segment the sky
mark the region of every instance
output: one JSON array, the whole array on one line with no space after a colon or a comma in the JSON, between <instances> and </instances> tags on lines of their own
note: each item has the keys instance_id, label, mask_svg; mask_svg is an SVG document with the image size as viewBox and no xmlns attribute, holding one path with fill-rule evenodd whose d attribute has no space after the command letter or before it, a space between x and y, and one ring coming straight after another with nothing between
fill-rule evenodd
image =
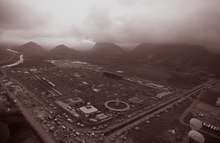
<instances>
[{"instance_id":1,"label":"sky","mask_svg":"<svg viewBox=\"0 0 220 143\"><path fill-rule=\"evenodd\" d=\"M23 44L30 41L33 41L45 46L53 46L61 44L64 44L71 47L90 47L97 42L111 42L126 46L138 44L143 42L152 43L178 43L204 45L208 47L220 49L220 0L0 0L0 43L4 43Z\"/></svg>"}]
</instances>

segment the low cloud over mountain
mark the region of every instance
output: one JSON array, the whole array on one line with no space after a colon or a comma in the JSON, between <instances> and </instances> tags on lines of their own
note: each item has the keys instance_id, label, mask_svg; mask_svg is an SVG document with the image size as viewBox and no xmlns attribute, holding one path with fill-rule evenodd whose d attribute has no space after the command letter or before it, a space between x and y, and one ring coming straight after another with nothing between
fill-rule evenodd
<instances>
[{"instance_id":1,"label":"low cloud over mountain","mask_svg":"<svg viewBox=\"0 0 220 143\"><path fill-rule=\"evenodd\" d=\"M202 45L212 48L219 48L220 42L220 27L219 23L220 11L219 12L220 0L214 0L210 1L204 0L165 0L138 0L134 1L130 0L95 0L91 1L85 0L80 1L76 0L40 0L36 1L30 0L21 0L17 1L9 0L0 0L0 43L16 43L21 44L30 41L35 41L43 45L47 45L54 46L62 43L69 46L82 47L91 47L97 42L101 42L105 41L120 44L130 43L131 44L144 42L151 43L178 43Z\"/></svg>"}]
</instances>

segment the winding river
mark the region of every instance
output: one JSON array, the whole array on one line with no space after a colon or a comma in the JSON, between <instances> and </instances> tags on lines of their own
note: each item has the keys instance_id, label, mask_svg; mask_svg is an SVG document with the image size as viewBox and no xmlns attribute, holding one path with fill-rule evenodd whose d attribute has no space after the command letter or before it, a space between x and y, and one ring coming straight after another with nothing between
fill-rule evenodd
<instances>
[{"instance_id":1,"label":"winding river","mask_svg":"<svg viewBox=\"0 0 220 143\"><path fill-rule=\"evenodd\" d=\"M19 60L14 63L7 65L2 66L2 68L7 68L15 66L20 64L24 62L24 56L22 55L21 54ZM9 51L14 52L20 54L18 52L10 49L6 49Z\"/></svg>"}]
</instances>

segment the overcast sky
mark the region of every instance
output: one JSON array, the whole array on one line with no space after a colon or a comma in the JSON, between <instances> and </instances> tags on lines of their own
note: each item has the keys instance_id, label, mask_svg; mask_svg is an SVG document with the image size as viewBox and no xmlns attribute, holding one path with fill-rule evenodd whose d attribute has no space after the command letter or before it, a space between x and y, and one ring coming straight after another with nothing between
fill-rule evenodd
<instances>
[{"instance_id":1,"label":"overcast sky","mask_svg":"<svg viewBox=\"0 0 220 143\"><path fill-rule=\"evenodd\" d=\"M0 0L0 42L5 44L5 42L22 44L31 41L35 41L42 45L47 45L54 46L58 44L65 44L68 46L75 46L79 47L90 46L96 42L112 42L122 44L134 44L143 42L156 43L186 43L207 45L211 47L220 47L220 0Z\"/></svg>"}]
</instances>

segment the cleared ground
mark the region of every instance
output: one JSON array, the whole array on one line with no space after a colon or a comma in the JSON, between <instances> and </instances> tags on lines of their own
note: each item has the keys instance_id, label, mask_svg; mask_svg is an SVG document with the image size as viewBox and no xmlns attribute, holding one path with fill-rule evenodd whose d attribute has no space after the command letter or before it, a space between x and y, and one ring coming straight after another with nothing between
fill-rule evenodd
<instances>
[{"instance_id":1,"label":"cleared ground","mask_svg":"<svg viewBox=\"0 0 220 143\"><path fill-rule=\"evenodd\" d=\"M124 65L122 66L107 66L107 69L111 70L109 71L114 71L118 70L119 71L124 71L124 74L128 76L134 76L150 80L159 82L160 81L164 81L171 77L172 76L169 72L167 68L163 67L159 67L150 65L146 65L138 66L140 65L134 66Z\"/></svg>"},{"instance_id":2,"label":"cleared ground","mask_svg":"<svg viewBox=\"0 0 220 143\"><path fill-rule=\"evenodd\" d=\"M177 106L173 109L168 110L168 113L163 113L159 116L161 117L156 117L149 119L150 123L144 122L143 124L139 125L140 129L141 130L132 130L128 136L131 137L131 141L132 139L134 143L152 143L159 142L164 143L169 142L172 140L176 139L180 141L184 139L189 129L181 125L178 119L178 118L181 114L190 104L190 102L188 101L186 101L181 104ZM175 130L175 134L173 134L168 130Z\"/></svg>"}]
</instances>

